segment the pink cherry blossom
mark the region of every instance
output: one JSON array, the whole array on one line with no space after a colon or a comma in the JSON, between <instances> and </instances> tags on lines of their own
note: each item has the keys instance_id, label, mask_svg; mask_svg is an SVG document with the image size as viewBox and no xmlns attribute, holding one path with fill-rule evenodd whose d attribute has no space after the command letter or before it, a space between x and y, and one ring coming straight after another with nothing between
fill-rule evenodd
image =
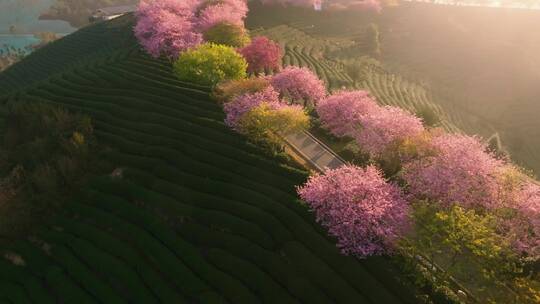
<instances>
[{"instance_id":1,"label":"pink cherry blossom","mask_svg":"<svg viewBox=\"0 0 540 304\"><path fill-rule=\"evenodd\" d=\"M164 0L156 1L142 0L136 13L137 21L134 30L135 35L139 42L148 53L154 57L158 57L162 55L171 58L176 58L183 51L189 48L199 45L203 41L202 34L195 30L193 22L194 11L199 2L192 0L185 1L173 0Z\"/></svg>"},{"instance_id":2,"label":"pink cherry blossom","mask_svg":"<svg viewBox=\"0 0 540 304\"><path fill-rule=\"evenodd\" d=\"M506 237L512 247L517 253L526 257L532 260L540 260L540 186L531 182L525 182L518 192L516 201L511 205L506 205L516 212L510 217L501 219L501 231Z\"/></svg>"},{"instance_id":3,"label":"pink cherry blossom","mask_svg":"<svg viewBox=\"0 0 540 304\"><path fill-rule=\"evenodd\" d=\"M245 0L221 0L215 4L206 6L198 15L197 24L197 29L202 32L204 32L214 26L221 23L227 23L240 26L244 25L243 21L247 15L248 8Z\"/></svg>"},{"instance_id":4,"label":"pink cherry blossom","mask_svg":"<svg viewBox=\"0 0 540 304\"><path fill-rule=\"evenodd\" d=\"M389 253L397 241L403 234L409 226L409 205L403 197L399 187L386 181L382 176L381 171L373 166L369 166L365 169L351 165L347 165L340 168L326 171L323 175L312 176L304 186L298 188L299 195L310 207L315 212L317 221L328 228L330 234L338 239L338 246L344 254L350 254L360 257Z\"/></svg>"},{"instance_id":5,"label":"pink cherry blossom","mask_svg":"<svg viewBox=\"0 0 540 304\"><path fill-rule=\"evenodd\" d=\"M317 104L316 109L317 113L324 128L337 137L350 136L356 136L359 129L362 116L368 115L379 108L375 100L371 97L367 91L358 90L360 91L340 91L322 100Z\"/></svg>"},{"instance_id":6,"label":"pink cherry blossom","mask_svg":"<svg viewBox=\"0 0 540 304\"><path fill-rule=\"evenodd\" d=\"M374 157L380 156L383 152L393 144L397 143L405 139L417 136L424 131L421 119L400 108L391 106L384 106L369 112L368 115L361 115L360 118L361 131L356 134L356 139L360 147Z\"/></svg>"},{"instance_id":7,"label":"pink cherry blossom","mask_svg":"<svg viewBox=\"0 0 540 304\"><path fill-rule=\"evenodd\" d=\"M253 39L250 44L239 50L239 53L242 54L248 63L248 73L256 73L263 72L266 70L270 70L277 71L281 66L281 61L283 56L283 52L279 44L276 43L264 36L260 36Z\"/></svg>"},{"instance_id":8,"label":"pink cherry blossom","mask_svg":"<svg viewBox=\"0 0 540 304\"><path fill-rule=\"evenodd\" d=\"M294 103L299 103L306 104L311 103L315 104L326 96L326 89L324 83L311 70L304 68L289 66L271 78L271 84L280 94L282 98L287 99Z\"/></svg>"},{"instance_id":9,"label":"pink cherry blossom","mask_svg":"<svg viewBox=\"0 0 540 304\"><path fill-rule=\"evenodd\" d=\"M478 138L464 135L452 134L444 134L432 139L432 146L436 154L416 160L404 165L404 171L402 175L407 184L409 192L416 198L427 198L438 202L445 206L449 206L456 203L466 208L494 208L500 206L500 179L505 167L505 163L487 152L487 147Z\"/></svg>"},{"instance_id":10,"label":"pink cherry blossom","mask_svg":"<svg viewBox=\"0 0 540 304\"><path fill-rule=\"evenodd\" d=\"M224 110L226 114L226 118L225 121L226 125L236 130L238 129L238 123L244 114L248 112L255 107L259 106L261 103L265 102L274 105L280 104L278 93L270 86L262 91L254 93L248 93L235 97L232 101L225 104L224 106Z\"/></svg>"}]
</instances>

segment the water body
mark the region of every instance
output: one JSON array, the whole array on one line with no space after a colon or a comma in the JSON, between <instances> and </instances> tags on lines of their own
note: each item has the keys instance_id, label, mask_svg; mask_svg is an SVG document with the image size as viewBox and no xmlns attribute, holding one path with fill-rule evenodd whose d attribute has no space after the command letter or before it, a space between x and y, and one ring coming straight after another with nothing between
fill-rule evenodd
<instances>
[{"instance_id":1,"label":"water body","mask_svg":"<svg viewBox=\"0 0 540 304\"><path fill-rule=\"evenodd\" d=\"M39 43L39 39L36 38L32 35L4 35L0 34L0 50L5 50L9 48L26 49L31 46L35 44Z\"/></svg>"},{"instance_id":2,"label":"water body","mask_svg":"<svg viewBox=\"0 0 540 304\"><path fill-rule=\"evenodd\" d=\"M44 12L53 4L54 0L0 0L0 50L4 50L10 48L24 49L40 41L33 36L33 33L40 32L53 32L61 34L66 34L77 30L64 21L46 20L39 20L39 15ZM16 35L10 33L10 26L15 26Z\"/></svg>"}]
</instances>

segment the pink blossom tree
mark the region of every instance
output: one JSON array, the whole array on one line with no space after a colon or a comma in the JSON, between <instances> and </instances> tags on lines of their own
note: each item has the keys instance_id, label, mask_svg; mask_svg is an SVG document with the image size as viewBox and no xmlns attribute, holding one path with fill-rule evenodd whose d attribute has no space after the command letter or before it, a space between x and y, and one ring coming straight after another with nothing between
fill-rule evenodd
<instances>
[{"instance_id":1,"label":"pink blossom tree","mask_svg":"<svg viewBox=\"0 0 540 304\"><path fill-rule=\"evenodd\" d=\"M218 24L224 23L241 26L244 25L243 21L247 14L248 10L247 5L245 0L220 0L213 4L205 6L198 14L197 23L197 29L202 32L204 32Z\"/></svg>"},{"instance_id":2,"label":"pink blossom tree","mask_svg":"<svg viewBox=\"0 0 540 304\"><path fill-rule=\"evenodd\" d=\"M518 209L523 216L527 221L527 228L518 240L517 244L516 244L519 249L527 254L529 258L536 260L540 260L540 187L538 184L528 183L522 191L519 206L518 204Z\"/></svg>"},{"instance_id":3,"label":"pink blossom tree","mask_svg":"<svg viewBox=\"0 0 540 304\"><path fill-rule=\"evenodd\" d=\"M379 108L375 100L371 97L367 91L358 90L360 91L340 91L320 101L315 107L323 127L327 129L331 133L338 137L342 137L347 136L354 137L359 130L361 120L362 116L370 114Z\"/></svg>"},{"instance_id":4,"label":"pink blossom tree","mask_svg":"<svg viewBox=\"0 0 540 304\"><path fill-rule=\"evenodd\" d=\"M236 97L230 102L224 104L224 110L226 114L225 124L230 127L238 131L238 124L244 115L251 110L256 107L260 105L264 102L272 105L276 105L280 103L279 96L277 92L270 86L259 92L251 93L247 93Z\"/></svg>"},{"instance_id":5,"label":"pink blossom tree","mask_svg":"<svg viewBox=\"0 0 540 304\"><path fill-rule=\"evenodd\" d=\"M398 143L408 138L415 137L424 131L421 119L400 108L391 106L384 106L372 111L367 115L362 115L360 118L361 131L356 134L356 139L361 148L372 156L377 157L379 156L394 144Z\"/></svg>"},{"instance_id":6,"label":"pink blossom tree","mask_svg":"<svg viewBox=\"0 0 540 304\"><path fill-rule=\"evenodd\" d=\"M487 147L476 137L454 134L444 134L432 139L431 144L435 153L433 155L418 159L404 165L404 170L402 176L407 185L409 193L416 198L421 199L427 198L439 203L444 207L458 204L466 208L474 208L489 209L499 207L501 194L500 187L501 178L506 168L504 162L496 158L491 154L487 152Z\"/></svg>"},{"instance_id":7,"label":"pink blossom tree","mask_svg":"<svg viewBox=\"0 0 540 304\"><path fill-rule=\"evenodd\" d=\"M326 90L324 82L319 79L311 70L304 68L289 66L271 78L271 85L279 92L281 97L295 103L300 103L305 106L309 104L315 104L326 96Z\"/></svg>"},{"instance_id":8,"label":"pink blossom tree","mask_svg":"<svg viewBox=\"0 0 540 304\"><path fill-rule=\"evenodd\" d=\"M399 187L386 181L379 169L370 165L365 169L350 165L327 171L322 175L312 176L305 185L298 189L299 196L315 211L317 221L329 229L329 233L338 239L338 246L344 254L350 254L360 257L387 253L391 251L396 242L403 234L409 226L409 204L403 197Z\"/></svg>"},{"instance_id":9,"label":"pink blossom tree","mask_svg":"<svg viewBox=\"0 0 540 304\"><path fill-rule=\"evenodd\" d=\"M195 0L180 1L176 0L164 0L156 1L144 0L140 2L136 13L137 21L134 30L135 35L139 42L148 53L154 57L158 57L162 55L171 58L177 58L180 52L192 47L199 45L203 41L201 33L194 28L194 12L199 2Z\"/></svg>"},{"instance_id":10,"label":"pink blossom tree","mask_svg":"<svg viewBox=\"0 0 540 304\"><path fill-rule=\"evenodd\" d=\"M283 57L283 52L279 44L276 43L264 36L253 38L250 44L239 50L239 51L244 57L248 63L248 73L256 73L263 72L266 70L277 71L281 66L281 61Z\"/></svg>"},{"instance_id":11,"label":"pink blossom tree","mask_svg":"<svg viewBox=\"0 0 540 304\"><path fill-rule=\"evenodd\" d=\"M500 221L501 225L500 229L513 248L519 255L524 256L530 260L536 261L540 260L540 186L529 181L525 181L517 193L516 200L512 200L513 203L507 205L513 212L512 213L504 212L503 215L511 214L511 216L504 216Z\"/></svg>"}]
</instances>

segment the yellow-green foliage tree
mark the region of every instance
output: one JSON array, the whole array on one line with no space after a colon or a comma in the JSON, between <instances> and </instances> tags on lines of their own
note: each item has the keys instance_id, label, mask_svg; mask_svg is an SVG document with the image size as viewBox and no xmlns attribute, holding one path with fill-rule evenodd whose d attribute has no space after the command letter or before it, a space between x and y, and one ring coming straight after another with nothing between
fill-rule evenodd
<instances>
[{"instance_id":1,"label":"yellow-green foliage tree","mask_svg":"<svg viewBox=\"0 0 540 304\"><path fill-rule=\"evenodd\" d=\"M302 107L295 105L275 104L267 103L263 103L254 108L243 116L239 123L239 128L241 132L247 135L252 139L256 141L265 141L271 143L278 143L278 136L308 128L310 124L309 116Z\"/></svg>"},{"instance_id":2,"label":"yellow-green foliage tree","mask_svg":"<svg viewBox=\"0 0 540 304\"><path fill-rule=\"evenodd\" d=\"M28 235L28 229L49 218L63 206L72 195L80 190L85 181L92 176L109 172L111 168L102 158L102 150L95 139L93 125L89 116L72 112L53 104L18 101L5 104L5 117L3 125L3 139L0 143L0 196L2 203L0 210L0 234L15 238Z\"/></svg>"},{"instance_id":3,"label":"yellow-green foliage tree","mask_svg":"<svg viewBox=\"0 0 540 304\"><path fill-rule=\"evenodd\" d=\"M176 76L181 80L210 86L214 86L222 81L229 80L236 80L246 78L247 61L231 47L212 43L205 43L195 49L189 50L181 54L173 66Z\"/></svg>"},{"instance_id":4,"label":"yellow-green foliage tree","mask_svg":"<svg viewBox=\"0 0 540 304\"><path fill-rule=\"evenodd\" d=\"M370 23L366 30L366 38L371 54L376 57L380 56L381 52L380 38L380 34L379 29L377 25L373 23Z\"/></svg>"},{"instance_id":5,"label":"yellow-green foliage tree","mask_svg":"<svg viewBox=\"0 0 540 304\"><path fill-rule=\"evenodd\" d=\"M62 108L40 103L25 103L21 102L9 106L6 121L3 148L5 157L1 167L4 174L19 166L24 169L26 177L25 185L29 189L28 193L33 193L37 194L46 193L54 194L62 192L75 185L82 175L88 171L89 160L96 145L92 123L88 116L72 113Z\"/></svg>"},{"instance_id":6,"label":"yellow-green foliage tree","mask_svg":"<svg viewBox=\"0 0 540 304\"><path fill-rule=\"evenodd\" d=\"M268 80L266 78L258 77L254 77L250 78L237 80L226 81L218 84L214 90L213 95L216 100L220 102L226 102L231 101L237 96L243 95L249 93L253 93L260 92L267 88L270 85Z\"/></svg>"},{"instance_id":7,"label":"yellow-green foliage tree","mask_svg":"<svg viewBox=\"0 0 540 304\"><path fill-rule=\"evenodd\" d=\"M422 254L442 267L445 272L435 272L436 276L427 275L438 284L445 282L452 276L465 286L473 286L477 296L483 299L490 299L498 303L505 303L509 301L514 301L512 294L500 289L500 286L514 279L522 271L518 258L505 238L498 233L499 222L496 216L489 213L464 208L456 204L446 208L423 202L418 202L414 207L413 217L416 224L414 231L403 243L403 247L412 256Z\"/></svg>"},{"instance_id":8,"label":"yellow-green foliage tree","mask_svg":"<svg viewBox=\"0 0 540 304\"><path fill-rule=\"evenodd\" d=\"M239 25L232 24L228 23L220 23L210 28L204 32L203 36L205 41L229 46L237 48L242 47L248 44L250 40L249 36L245 28Z\"/></svg>"}]
</instances>

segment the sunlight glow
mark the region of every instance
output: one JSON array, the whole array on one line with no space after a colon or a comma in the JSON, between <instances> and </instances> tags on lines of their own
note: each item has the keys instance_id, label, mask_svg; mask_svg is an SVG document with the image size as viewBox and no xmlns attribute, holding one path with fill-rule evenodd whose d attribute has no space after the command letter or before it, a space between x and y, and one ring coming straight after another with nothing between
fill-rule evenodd
<instances>
[{"instance_id":1,"label":"sunlight glow","mask_svg":"<svg viewBox=\"0 0 540 304\"><path fill-rule=\"evenodd\" d=\"M487 7L502 8L510 8L527 9L531 9L540 10L540 1L522 1L500 0L502 1L494 0L465 0L461 1L457 0L436 0L432 1L428 0L404 0L410 2L419 2L432 3L444 5L469 6Z\"/></svg>"}]
</instances>

